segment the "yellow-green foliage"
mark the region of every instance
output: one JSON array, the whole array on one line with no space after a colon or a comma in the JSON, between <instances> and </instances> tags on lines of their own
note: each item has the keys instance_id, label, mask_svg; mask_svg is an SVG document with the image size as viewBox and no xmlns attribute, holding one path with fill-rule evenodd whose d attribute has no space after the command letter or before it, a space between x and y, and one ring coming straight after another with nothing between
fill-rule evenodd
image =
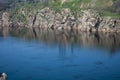
<instances>
[{"instance_id":1,"label":"yellow-green foliage","mask_svg":"<svg viewBox=\"0 0 120 80\"><path fill-rule=\"evenodd\" d=\"M77 8L75 7L80 8L86 8L84 9L88 8L92 8L97 9L103 8L102 9L112 6L115 1L116 0L66 0L63 4L62 2L61 4L62 0L51 0L50 5L51 6L57 9L58 7L58 9L62 7L69 7L69 8L73 7Z\"/></svg>"},{"instance_id":2,"label":"yellow-green foliage","mask_svg":"<svg viewBox=\"0 0 120 80\"><path fill-rule=\"evenodd\" d=\"M51 0L50 4L49 5L49 6L57 11L59 11L63 8L67 8L71 9L72 12L75 12L80 10L80 0L71 0L66 2L62 4L61 5L61 1L59 0Z\"/></svg>"},{"instance_id":3,"label":"yellow-green foliage","mask_svg":"<svg viewBox=\"0 0 120 80\"><path fill-rule=\"evenodd\" d=\"M26 14L31 13L32 13L32 14L43 8L43 4L42 6L41 2L34 3L28 2L19 2L15 4L17 5L17 6L13 8L9 9L10 16L10 20L13 21L23 22L26 21L26 15L22 13L22 9Z\"/></svg>"},{"instance_id":4,"label":"yellow-green foliage","mask_svg":"<svg viewBox=\"0 0 120 80\"><path fill-rule=\"evenodd\" d=\"M98 10L100 10L99 13L100 11L101 15L110 16L117 16L118 18L119 14L108 12L110 11L105 11L113 5L111 4L113 4L118 0L67 0L63 3L60 2L63 0L48 0L50 1L48 7L52 8L58 12L62 9L65 8L69 8L74 15L78 15L76 14L81 11L82 8L83 10L86 9L90 8ZM26 19L26 15L25 15L19 12L21 12L21 9L26 9L24 10L28 13L25 14L32 13L32 14L37 13L35 12L43 8L44 8L44 4L40 2L33 3L31 2L19 2L15 4L17 5L17 6L11 9L9 9L10 17L10 19L15 21L24 22Z\"/></svg>"}]
</instances>

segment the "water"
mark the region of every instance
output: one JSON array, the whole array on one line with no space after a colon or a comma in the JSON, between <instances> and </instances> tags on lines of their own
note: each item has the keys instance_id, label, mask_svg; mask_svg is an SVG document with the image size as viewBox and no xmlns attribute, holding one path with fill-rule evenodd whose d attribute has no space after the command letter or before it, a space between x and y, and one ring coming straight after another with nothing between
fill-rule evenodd
<instances>
[{"instance_id":1,"label":"water","mask_svg":"<svg viewBox=\"0 0 120 80\"><path fill-rule=\"evenodd\" d=\"M74 33L62 32L58 33L53 31L41 31L43 32L39 32L39 37L36 33L36 35L32 35L27 33L25 35L15 36L11 35L4 37L4 35L3 34L0 38L0 72L6 72L8 76L8 80L120 80L120 45L119 34L114 34L102 33L104 34L98 33L82 33L84 32L78 33Z\"/></svg>"}]
</instances>

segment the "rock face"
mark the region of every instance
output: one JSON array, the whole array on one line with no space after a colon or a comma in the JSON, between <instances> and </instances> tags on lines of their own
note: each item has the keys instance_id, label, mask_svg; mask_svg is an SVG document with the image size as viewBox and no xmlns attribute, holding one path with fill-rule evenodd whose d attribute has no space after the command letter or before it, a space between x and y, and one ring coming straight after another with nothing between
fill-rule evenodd
<instances>
[{"instance_id":1,"label":"rock face","mask_svg":"<svg viewBox=\"0 0 120 80\"><path fill-rule=\"evenodd\" d=\"M38 27L42 29L60 29L58 30L66 29L70 30L71 29L77 29L83 31L98 31L113 32L119 32L120 30L120 20L118 19L114 19L110 17L102 17L95 11L90 9L88 10L81 11L79 14L80 16L75 17L70 10L71 9L65 8L67 9L62 9L59 13L49 8L45 8L43 9L38 12L36 12L36 14L32 17L28 17L28 21L27 22L29 25L26 27Z\"/></svg>"},{"instance_id":2,"label":"rock face","mask_svg":"<svg viewBox=\"0 0 120 80\"><path fill-rule=\"evenodd\" d=\"M7 36L9 31L9 24L10 26L9 21L9 16L7 12L4 12L0 21L0 33L1 31L2 35Z\"/></svg>"},{"instance_id":3,"label":"rock face","mask_svg":"<svg viewBox=\"0 0 120 80\"><path fill-rule=\"evenodd\" d=\"M69 8L60 9L62 10L58 12L57 12L54 10L47 7L40 10L37 10L32 13L31 13L25 9L20 9L22 10L18 13L21 15L23 15L27 18L26 19L24 22L20 22L18 18L18 20L10 21L10 25L8 21L9 20L8 15L8 13L7 12L3 13L2 19L0 23L3 26L11 26L8 28L16 30L20 30L25 27L28 28L29 28L35 32L39 30L40 29L55 29L62 30L66 29L67 30L71 30L75 29L83 31L92 31L92 32L96 31L113 32L120 32L120 19L115 18L117 19L115 19L110 17L104 17L100 16L98 12L94 10L90 9L82 11L78 12L80 13L74 14L73 14Z\"/></svg>"},{"instance_id":4,"label":"rock face","mask_svg":"<svg viewBox=\"0 0 120 80\"><path fill-rule=\"evenodd\" d=\"M2 16L2 26L4 27L8 27L9 25L9 16L7 12L4 12Z\"/></svg>"},{"instance_id":5,"label":"rock face","mask_svg":"<svg viewBox=\"0 0 120 80\"><path fill-rule=\"evenodd\" d=\"M67 9L62 9L60 13L57 13L53 10L47 7L48 8L45 8L41 10L38 12L37 11L33 17L33 15L29 15L27 18L26 27L31 28L40 27L38 28L45 29L63 29L72 28L75 22L75 18L74 17L70 11L70 9L66 8Z\"/></svg>"},{"instance_id":6,"label":"rock face","mask_svg":"<svg viewBox=\"0 0 120 80\"><path fill-rule=\"evenodd\" d=\"M120 28L119 30L120 26L120 20L118 19L114 19L110 17L101 17L96 11L92 10L85 10L84 12L83 10L82 17L79 17L78 20L79 24L78 22L79 26L78 24L78 29L82 30L83 31L98 31L113 32L117 32L115 31L119 32Z\"/></svg>"},{"instance_id":7,"label":"rock face","mask_svg":"<svg viewBox=\"0 0 120 80\"><path fill-rule=\"evenodd\" d=\"M82 16L78 18L78 23L79 21L78 25L79 23L78 28L78 29L86 31L94 30L98 28L100 23L100 17L98 13L93 10L85 10L84 12L83 10Z\"/></svg>"}]
</instances>

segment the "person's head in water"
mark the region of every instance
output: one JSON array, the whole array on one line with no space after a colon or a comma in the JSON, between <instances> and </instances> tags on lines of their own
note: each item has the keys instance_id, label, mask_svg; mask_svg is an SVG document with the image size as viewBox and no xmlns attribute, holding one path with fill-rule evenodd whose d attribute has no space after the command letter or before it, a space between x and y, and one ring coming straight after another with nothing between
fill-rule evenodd
<instances>
[{"instance_id":1,"label":"person's head in water","mask_svg":"<svg viewBox=\"0 0 120 80\"><path fill-rule=\"evenodd\" d=\"M1 73L0 76L0 80L7 80L7 75L5 73Z\"/></svg>"}]
</instances>

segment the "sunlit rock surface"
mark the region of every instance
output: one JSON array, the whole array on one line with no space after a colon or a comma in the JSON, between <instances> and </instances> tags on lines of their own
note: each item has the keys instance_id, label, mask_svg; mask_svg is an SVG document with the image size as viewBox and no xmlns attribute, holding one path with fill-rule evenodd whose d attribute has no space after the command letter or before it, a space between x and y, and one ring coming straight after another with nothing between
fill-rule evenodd
<instances>
[{"instance_id":1,"label":"sunlit rock surface","mask_svg":"<svg viewBox=\"0 0 120 80\"><path fill-rule=\"evenodd\" d=\"M17 21L16 19L12 21L11 20L10 28L12 27L16 27L16 25L21 28L22 27L24 27L32 29L36 28L36 27L40 29L54 29L61 30L65 29L69 30L74 29L78 29L82 31L90 31L94 32L94 31L111 32L120 32L120 20L119 18L115 18L102 16L96 11L91 9L80 11L82 12L77 13L77 15L73 15L72 11L68 8L62 8L60 12L56 12L56 11L48 7L47 7L45 8L44 8L40 10L33 12L35 13L30 13L30 12L26 10L28 9L21 9L20 12L17 13L20 15L24 15L26 18L26 20L22 22L19 21L19 18Z\"/></svg>"}]
</instances>

